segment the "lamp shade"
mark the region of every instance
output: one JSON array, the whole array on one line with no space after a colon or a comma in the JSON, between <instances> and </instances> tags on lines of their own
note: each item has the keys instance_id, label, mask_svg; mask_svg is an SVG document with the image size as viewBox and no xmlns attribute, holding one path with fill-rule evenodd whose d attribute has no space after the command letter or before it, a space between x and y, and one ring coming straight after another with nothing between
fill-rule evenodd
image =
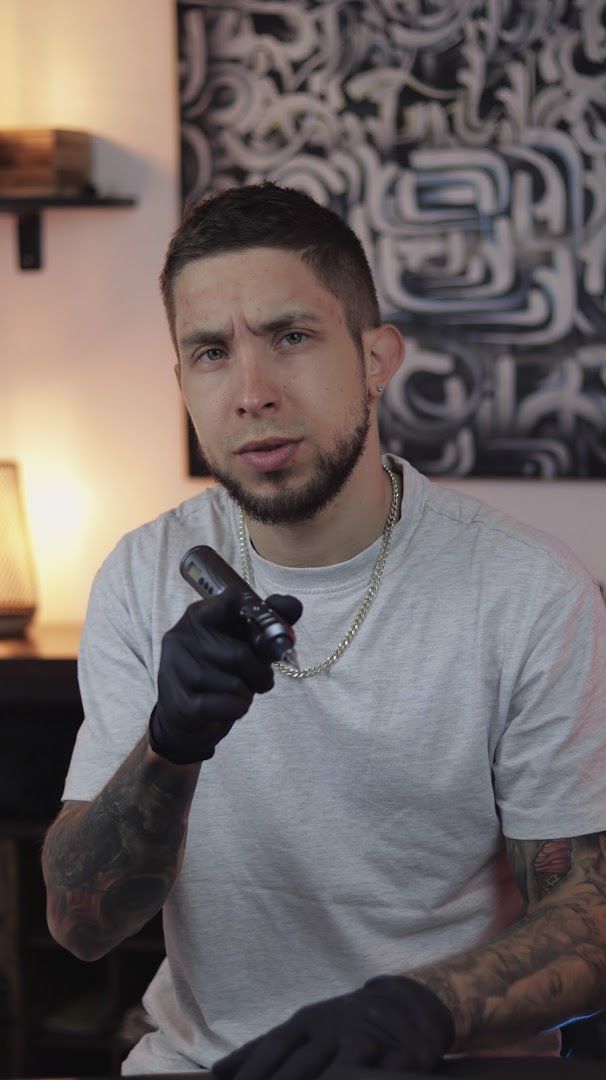
<instances>
[{"instance_id":1,"label":"lamp shade","mask_svg":"<svg viewBox=\"0 0 606 1080\"><path fill-rule=\"evenodd\" d=\"M19 470L16 462L0 462L0 637L22 635L36 611L36 589L34 569L23 501L21 495Z\"/></svg>"}]
</instances>

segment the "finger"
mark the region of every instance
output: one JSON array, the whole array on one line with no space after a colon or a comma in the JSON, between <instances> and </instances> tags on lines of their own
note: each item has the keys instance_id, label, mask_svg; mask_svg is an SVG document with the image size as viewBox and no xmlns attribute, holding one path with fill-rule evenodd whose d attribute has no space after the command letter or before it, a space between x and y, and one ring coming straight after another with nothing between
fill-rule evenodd
<instances>
[{"instance_id":1,"label":"finger","mask_svg":"<svg viewBox=\"0 0 606 1080\"><path fill-rule=\"evenodd\" d=\"M272 1076L272 1080L317 1080L333 1062L335 1058L335 1049L334 1042L324 1042L314 1041L305 1044L294 1051L285 1062Z\"/></svg>"},{"instance_id":2,"label":"finger","mask_svg":"<svg viewBox=\"0 0 606 1080\"><path fill-rule=\"evenodd\" d=\"M292 626L293 626L300 617L303 610L303 605L297 598L287 595L273 594L267 598L266 602L277 614Z\"/></svg>"},{"instance_id":3,"label":"finger","mask_svg":"<svg viewBox=\"0 0 606 1080\"><path fill-rule=\"evenodd\" d=\"M342 1037L340 1046L335 1059L335 1064L351 1066L372 1066L383 1060L377 1041L371 1038L353 1037Z\"/></svg>"},{"instance_id":4,"label":"finger","mask_svg":"<svg viewBox=\"0 0 606 1080\"><path fill-rule=\"evenodd\" d=\"M240 614L242 602L242 598L234 586L227 586L220 595L193 602L187 609L183 618L198 632L205 629L221 631L231 639L246 640L247 629L245 621Z\"/></svg>"},{"instance_id":5,"label":"finger","mask_svg":"<svg viewBox=\"0 0 606 1080\"><path fill-rule=\"evenodd\" d=\"M262 1035L248 1042L238 1049L218 1060L212 1067L211 1073L220 1080L231 1080L253 1050L266 1036Z\"/></svg>"},{"instance_id":6,"label":"finger","mask_svg":"<svg viewBox=\"0 0 606 1080\"><path fill-rule=\"evenodd\" d=\"M194 715L190 714L185 714L182 719L182 732L193 734L206 731L219 733L227 726L231 726L234 722L243 718L249 710L251 702L251 694L244 698L242 696L205 694L200 696L198 700L198 707Z\"/></svg>"},{"instance_id":7,"label":"finger","mask_svg":"<svg viewBox=\"0 0 606 1080\"><path fill-rule=\"evenodd\" d=\"M233 588L229 587L222 594L193 602L189 605L184 614L184 618L188 619L193 627L197 630L205 628L212 628L222 630L227 633L232 633L241 621L239 614L239 607L237 603Z\"/></svg>"},{"instance_id":8,"label":"finger","mask_svg":"<svg viewBox=\"0 0 606 1080\"><path fill-rule=\"evenodd\" d=\"M270 663L260 658L248 643L231 640L226 649L223 642L209 643L205 648L205 666L223 672L228 682L228 688L234 692L238 692L238 688L255 693L266 693L274 686L274 674ZM201 685L207 685L204 680Z\"/></svg>"},{"instance_id":9,"label":"finger","mask_svg":"<svg viewBox=\"0 0 606 1080\"><path fill-rule=\"evenodd\" d=\"M227 648L221 643L206 642L203 653L196 654L196 644L189 642L176 660L174 670L184 687L193 694L211 691L246 697L252 701L252 694L266 692L274 686L274 676L272 666L258 659L247 645L232 647L231 643Z\"/></svg>"},{"instance_id":10,"label":"finger","mask_svg":"<svg viewBox=\"0 0 606 1080\"><path fill-rule=\"evenodd\" d=\"M380 1066L382 1071L401 1072L406 1072L420 1069L425 1071L424 1065L433 1067L435 1061L423 1063L419 1058L417 1052L408 1047L401 1047L397 1050L393 1050L380 1058Z\"/></svg>"},{"instance_id":11,"label":"finger","mask_svg":"<svg viewBox=\"0 0 606 1080\"><path fill-rule=\"evenodd\" d=\"M236 1072L231 1074L238 1080L270 1080L279 1068L290 1062L291 1056L307 1039L306 1034L290 1028L282 1031L275 1029L264 1037L251 1051Z\"/></svg>"},{"instance_id":12,"label":"finger","mask_svg":"<svg viewBox=\"0 0 606 1080\"><path fill-rule=\"evenodd\" d=\"M224 673L231 678L235 676L243 681L251 692L263 693L271 689L274 683L274 677L271 665L260 658L246 641L240 640L221 631L203 626L198 632L193 625L192 631L182 633L181 642L180 656L175 662L181 666L181 674L192 689L203 689L214 676L213 672ZM235 689L235 684L230 681L227 688ZM212 685L219 689L216 680Z\"/></svg>"}]
</instances>

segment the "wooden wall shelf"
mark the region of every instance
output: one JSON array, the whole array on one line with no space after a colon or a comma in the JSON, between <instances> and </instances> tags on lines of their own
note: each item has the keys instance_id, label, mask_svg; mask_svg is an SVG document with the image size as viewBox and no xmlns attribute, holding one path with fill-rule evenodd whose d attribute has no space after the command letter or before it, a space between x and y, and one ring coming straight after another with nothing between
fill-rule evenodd
<instances>
[{"instance_id":1,"label":"wooden wall shelf","mask_svg":"<svg viewBox=\"0 0 606 1080\"><path fill-rule=\"evenodd\" d=\"M133 197L103 196L95 192L78 195L52 195L28 196L0 195L0 212L14 214L17 219L17 234L20 268L24 270L36 270L42 267L41 216L44 210L53 208L72 209L111 209L132 207L136 205L136 201Z\"/></svg>"}]
</instances>

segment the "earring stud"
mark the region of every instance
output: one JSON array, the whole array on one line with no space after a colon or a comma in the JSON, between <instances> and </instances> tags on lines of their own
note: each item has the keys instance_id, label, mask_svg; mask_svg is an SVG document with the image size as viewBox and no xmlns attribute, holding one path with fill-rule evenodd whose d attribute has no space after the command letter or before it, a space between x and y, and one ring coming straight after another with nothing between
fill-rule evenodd
<instances>
[{"instance_id":1,"label":"earring stud","mask_svg":"<svg viewBox=\"0 0 606 1080\"><path fill-rule=\"evenodd\" d=\"M379 394L383 392L384 388L385 387L381 384L377 384L377 385L376 389Z\"/></svg>"}]
</instances>

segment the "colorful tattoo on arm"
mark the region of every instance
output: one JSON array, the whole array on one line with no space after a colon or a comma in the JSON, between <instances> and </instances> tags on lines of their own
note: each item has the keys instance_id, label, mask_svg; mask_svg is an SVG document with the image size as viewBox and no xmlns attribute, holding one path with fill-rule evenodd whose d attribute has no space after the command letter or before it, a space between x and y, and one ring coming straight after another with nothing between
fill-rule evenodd
<instances>
[{"instance_id":1,"label":"colorful tattoo on arm","mask_svg":"<svg viewBox=\"0 0 606 1080\"><path fill-rule=\"evenodd\" d=\"M559 1025L576 1016L591 1014L606 1008L606 836L605 832L570 838L529 841L507 840L507 850L513 875L529 907L525 916L480 946L445 961L406 974L424 983L441 998L453 1014L457 1035L454 1050L499 1047Z\"/></svg>"}]
</instances>

